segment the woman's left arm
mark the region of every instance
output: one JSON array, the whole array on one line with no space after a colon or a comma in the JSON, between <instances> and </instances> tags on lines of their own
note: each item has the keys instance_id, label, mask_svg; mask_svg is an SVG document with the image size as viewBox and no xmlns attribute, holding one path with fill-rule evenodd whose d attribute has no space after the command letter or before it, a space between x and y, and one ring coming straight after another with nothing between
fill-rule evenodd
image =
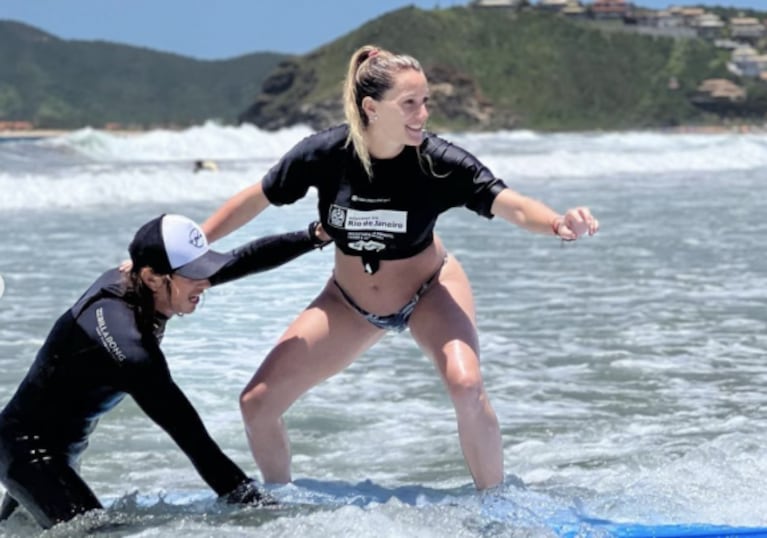
<instances>
[{"instance_id":1,"label":"woman's left arm","mask_svg":"<svg viewBox=\"0 0 767 538\"><path fill-rule=\"evenodd\" d=\"M505 188L495 197L491 209L492 214L533 232L555 235L565 240L574 240L586 234L593 235L599 230L599 222L586 207L577 207L566 211L563 215L558 213L538 200L522 195L509 188Z\"/></svg>"}]
</instances>

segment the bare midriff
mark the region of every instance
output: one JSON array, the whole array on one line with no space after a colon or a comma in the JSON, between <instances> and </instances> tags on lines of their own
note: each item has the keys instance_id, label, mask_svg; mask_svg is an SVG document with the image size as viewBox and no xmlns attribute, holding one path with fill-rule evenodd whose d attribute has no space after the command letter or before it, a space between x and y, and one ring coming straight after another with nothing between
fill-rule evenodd
<instances>
[{"instance_id":1,"label":"bare midriff","mask_svg":"<svg viewBox=\"0 0 767 538\"><path fill-rule=\"evenodd\" d=\"M378 271L373 274L366 273L359 256L346 255L338 249L335 250L335 261L334 276L339 285L351 296L359 307L371 313L379 315L388 315L399 311L413 296L416 292L442 265L446 252L439 238L435 236L434 242L421 252L409 258L394 260L381 260Z\"/></svg>"}]
</instances>

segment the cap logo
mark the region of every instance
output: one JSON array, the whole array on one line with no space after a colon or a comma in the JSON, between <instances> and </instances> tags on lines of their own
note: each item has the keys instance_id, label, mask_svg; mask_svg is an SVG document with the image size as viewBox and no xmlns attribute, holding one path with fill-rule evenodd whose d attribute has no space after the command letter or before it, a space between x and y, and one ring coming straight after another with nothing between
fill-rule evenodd
<instances>
[{"instance_id":1,"label":"cap logo","mask_svg":"<svg viewBox=\"0 0 767 538\"><path fill-rule=\"evenodd\" d=\"M205 245L205 240L202 234L198 228L194 228L190 230L189 237L189 243L197 248L203 248Z\"/></svg>"}]
</instances>

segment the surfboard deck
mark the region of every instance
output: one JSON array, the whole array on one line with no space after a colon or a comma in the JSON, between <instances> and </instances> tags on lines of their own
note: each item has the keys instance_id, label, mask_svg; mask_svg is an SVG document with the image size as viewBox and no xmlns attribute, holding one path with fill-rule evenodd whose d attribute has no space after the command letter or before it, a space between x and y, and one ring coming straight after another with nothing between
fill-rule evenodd
<instances>
[{"instance_id":1,"label":"surfboard deck","mask_svg":"<svg viewBox=\"0 0 767 538\"><path fill-rule=\"evenodd\" d=\"M701 524L653 525L648 525L629 523L599 522L589 522L590 527L606 532L614 538L726 538L730 537L767 538L767 527L747 527ZM561 534L562 538L575 538L582 535L583 529L566 531Z\"/></svg>"}]
</instances>

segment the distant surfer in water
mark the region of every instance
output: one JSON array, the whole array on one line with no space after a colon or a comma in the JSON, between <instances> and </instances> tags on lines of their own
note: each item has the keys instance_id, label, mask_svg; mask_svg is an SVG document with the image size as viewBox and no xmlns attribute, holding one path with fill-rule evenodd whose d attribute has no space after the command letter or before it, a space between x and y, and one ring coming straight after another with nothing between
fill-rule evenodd
<instances>
[{"instance_id":1,"label":"distant surfer in water","mask_svg":"<svg viewBox=\"0 0 767 538\"><path fill-rule=\"evenodd\" d=\"M129 271L111 270L99 277L76 303L58 319L12 399L0 413L0 481L7 491L0 507L0 520L8 518L20 502L44 529L103 506L79 474L79 461L99 418L130 394L141 409L172 437L210 487L227 502L257 504L265 501L255 482L227 457L208 433L197 411L173 380L160 345L167 321L173 316L194 313L204 291L211 286L279 266L326 243L320 223L312 223L308 230L261 238L225 254L211 250L200 227L184 216L166 214L149 221L137 231L129 247L132 265Z\"/></svg>"},{"instance_id":2,"label":"distant surfer in water","mask_svg":"<svg viewBox=\"0 0 767 538\"><path fill-rule=\"evenodd\" d=\"M218 171L218 166L215 161L209 160L195 160L193 171L197 173L201 171Z\"/></svg>"},{"instance_id":3,"label":"distant surfer in water","mask_svg":"<svg viewBox=\"0 0 767 538\"><path fill-rule=\"evenodd\" d=\"M251 449L265 482L285 483L291 480L289 440L281 416L304 392L347 367L389 330L408 330L439 372L456 411L460 445L477 489L499 486L503 479L503 453L499 424L482 382L474 304L470 283L457 259L449 253L433 231L438 217L450 208L463 206L489 219L497 216L527 230L569 240L598 232L598 221L585 206L558 213L542 203L513 191L470 153L425 130L429 89L422 67L415 58L364 45L352 55L344 88L344 106L347 123L312 135L299 142L261 180L232 197L202 225L212 242L243 225L271 204L290 204L304 197L311 186L318 191L318 206L322 225L335 242L335 268L320 295L296 318L261 364L241 395L240 404Z\"/></svg>"}]
</instances>

